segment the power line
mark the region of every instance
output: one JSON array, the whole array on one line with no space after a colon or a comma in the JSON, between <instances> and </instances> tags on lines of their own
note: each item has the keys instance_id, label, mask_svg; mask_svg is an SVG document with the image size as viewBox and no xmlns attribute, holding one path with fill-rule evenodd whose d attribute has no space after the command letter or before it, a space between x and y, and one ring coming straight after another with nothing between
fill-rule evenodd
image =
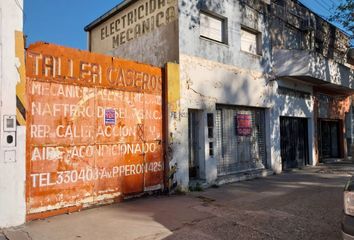
<instances>
[{"instance_id":1,"label":"power line","mask_svg":"<svg viewBox=\"0 0 354 240\"><path fill-rule=\"evenodd\" d=\"M323 8L326 12L327 10L327 13L331 14L331 10L330 12L329 8L325 7L327 6L325 5L319 1L317 0L314 1L318 4L318 5L322 7L322 10Z\"/></svg>"},{"instance_id":2,"label":"power line","mask_svg":"<svg viewBox=\"0 0 354 240\"><path fill-rule=\"evenodd\" d=\"M326 21L335 26L343 32L347 34L348 34L348 31L343 28L343 26L342 26L336 22L330 21L328 16L324 16L323 14L316 13L319 11L315 11L313 7L309 7L308 4L303 3L305 2L304 0L300 0L300 2L313 12ZM332 14L329 11L330 15ZM317 0L316 1L318 4Z\"/></svg>"}]
</instances>

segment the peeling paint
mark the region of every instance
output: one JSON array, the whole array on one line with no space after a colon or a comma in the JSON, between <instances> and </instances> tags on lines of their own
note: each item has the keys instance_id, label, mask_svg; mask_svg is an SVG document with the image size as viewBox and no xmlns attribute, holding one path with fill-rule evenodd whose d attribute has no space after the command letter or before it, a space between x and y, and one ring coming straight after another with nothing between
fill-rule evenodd
<instances>
[{"instance_id":1,"label":"peeling paint","mask_svg":"<svg viewBox=\"0 0 354 240\"><path fill-rule=\"evenodd\" d=\"M26 85L28 102L27 137L27 219L39 218L48 211L56 211L61 212L67 208L71 211L94 205L110 203L121 200L126 196L163 189L164 171L162 136L162 69L151 66L44 43L35 43L28 48L26 66L27 81Z\"/></svg>"}]
</instances>

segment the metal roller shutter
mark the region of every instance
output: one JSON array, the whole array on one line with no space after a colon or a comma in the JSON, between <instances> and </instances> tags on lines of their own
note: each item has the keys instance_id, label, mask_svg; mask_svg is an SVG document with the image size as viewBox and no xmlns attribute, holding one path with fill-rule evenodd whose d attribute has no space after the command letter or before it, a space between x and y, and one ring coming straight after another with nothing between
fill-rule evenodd
<instances>
[{"instance_id":1,"label":"metal roller shutter","mask_svg":"<svg viewBox=\"0 0 354 240\"><path fill-rule=\"evenodd\" d=\"M218 109L216 113L216 145L218 165L218 175L224 175L246 171L266 168L265 136L265 121L264 110L260 109L239 107L230 107L218 106ZM240 126L243 119L244 118L243 124L246 124L244 129L241 129L245 126ZM237 124L239 121L239 127Z\"/></svg>"}]
</instances>

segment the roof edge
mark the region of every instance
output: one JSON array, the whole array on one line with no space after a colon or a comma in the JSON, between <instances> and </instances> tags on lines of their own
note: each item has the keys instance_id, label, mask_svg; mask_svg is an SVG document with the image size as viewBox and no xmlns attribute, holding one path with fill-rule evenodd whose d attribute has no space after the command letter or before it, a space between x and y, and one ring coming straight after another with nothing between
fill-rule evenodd
<instances>
[{"instance_id":1,"label":"roof edge","mask_svg":"<svg viewBox=\"0 0 354 240\"><path fill-rule=\"evenodd\" d=\"M114 7L110 10L105 13L84 27L84 30L87 32L91 30L95 27L103 22L118 12L123 10L132 4L138 1L139 0L122 0L124 1L120 3Z\"/></svg>"},{"instance_id":2,"label":"roof edge","mask_svg":"<svg viewBox=\"0 0 354 240\"><path fill-rule=\"evenodd\" d=\"M324 21L333 27L337 29L346 36L350 38L350 36L349 32L341 27L336 25L332 22L327 19L323 16L318 13L317 13L311 8L306 5L300 0L298 0L298 3L307 9L312 13L323 20Z\"/></svg>"}]
</instances>

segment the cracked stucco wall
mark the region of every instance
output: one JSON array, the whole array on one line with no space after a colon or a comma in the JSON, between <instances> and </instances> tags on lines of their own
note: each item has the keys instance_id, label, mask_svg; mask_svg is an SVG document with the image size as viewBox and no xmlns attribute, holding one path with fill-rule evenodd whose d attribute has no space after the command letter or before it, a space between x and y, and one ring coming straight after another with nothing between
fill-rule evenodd
<instances>
[{"instance_id":1,"label":"cracked stucco wall","mask_svg":"<svg viewBox=\"0 0 354 240\"><path fill-rule=\"evenodd\" d=\"M174 121L174 128L169 131L173 137L171 145L173 149L173 156L171 160L171 165L178 164L177 181L181 189L187 189L189 181L188 161L189 157L188 148L188 109L196 109L201 110L202 117L200 128L206 131L200 135L200 162L204 162L205 171L203 175L207 183L212 184L217 178L217 159L208 155L208 144L210 140L207 136L207 113L216 113L216 104L225 104L268 108L271 104L271 97L273 89L268 86L271 73L270 58L270 41L267 27L268 21L262 13L255 24L257 29L262 33L262 56L241 52L240 47L241 41L240 37L242 8L238 1L233 0L213 1L209 0L205 1L195 0L190 1L180 0L179 5L180 14L179 19L179 37L180 89L181 98L179 111L169 116L169 121ZM211 12L227 18L227 25L228 45L201 38L199 28L200 22L199 18L200 10ZM270 147L267 145L267 156L270 154Z\"/></svg>"}]
</instances>

